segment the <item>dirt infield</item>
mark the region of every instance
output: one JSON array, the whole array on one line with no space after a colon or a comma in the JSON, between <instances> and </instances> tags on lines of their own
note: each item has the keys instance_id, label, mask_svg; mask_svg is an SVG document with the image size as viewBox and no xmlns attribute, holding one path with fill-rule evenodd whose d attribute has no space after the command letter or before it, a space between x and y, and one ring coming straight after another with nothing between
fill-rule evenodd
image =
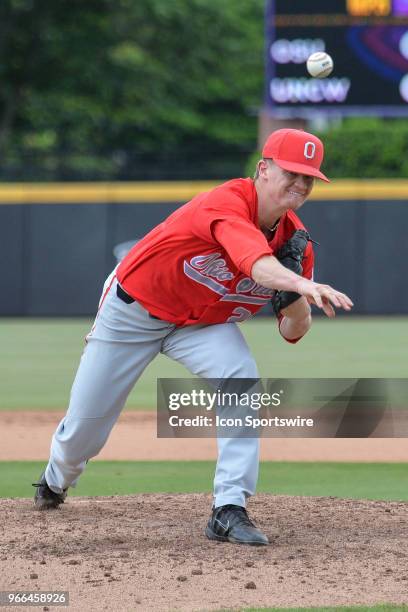
<instances>
[{"instance_id":1,"label":"dirt infield","mask_svg":"<svg viewBox=\"0 0 408 612\"><path fill-rule=\"evenodd\" d=\"M213 460L216 456L216 445L214 439L156 439L156 416L154 412L124 412L116 424L106 445L96 460ZM380 438L360 439L269 439L262 440L261 449L261 460L290 461L363 461L408 462L408 445L405 439ZM55 412L31 412L0 412L0 430L2 434L0 449L0 460L48 460L51 437L63 413Z\"/></svg>"},{"instance_id":2,"label":"dirt infield","mask_svg":"<svg viewBox=\"0 0 408 612\"><path fill-rule=\"evenodd\" d=\"M208 517L211 500L208 495L161 495L154 494L109 498L71 498L58 510L43 512L34 511L31 500L0 500L0 548L1 590L70 590L70 610L81 612L97 610L185 611L231 609L254 606L305 606L385 603L408 603L408 504L399 502L365 501L259 495L249 503L251 514L268 535L272 543L269 547L258 548L211 542L203 536L203 528Z\"/></svg>"}]
</instances>

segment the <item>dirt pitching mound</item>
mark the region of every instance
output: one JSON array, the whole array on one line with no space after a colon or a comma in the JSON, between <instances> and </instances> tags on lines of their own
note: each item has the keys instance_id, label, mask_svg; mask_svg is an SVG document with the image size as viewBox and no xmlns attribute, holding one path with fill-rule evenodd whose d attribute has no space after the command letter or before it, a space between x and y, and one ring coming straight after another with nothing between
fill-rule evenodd
<instances>
[{"instance_id":1,"label":"dirt pitching mound","mask_svg":"<svg viewBox=\"0 0 408 612\"><path fill-rule=\"evenodd\" d=\"M70 610L86 611L91 610L146 611L239 609L245 607L278 606L306 606L408 602L408 520L406 503L258 495L250 502L249 509L251 515L270 538L271 546L257 548L208 541L203 534L211 503L210 495L186 495L149 494L121 497L97 498L69 498L59 510L40 512L34 510L30 499L0 500L0 590L70 590Z\"/></svg>"}]
</instances>

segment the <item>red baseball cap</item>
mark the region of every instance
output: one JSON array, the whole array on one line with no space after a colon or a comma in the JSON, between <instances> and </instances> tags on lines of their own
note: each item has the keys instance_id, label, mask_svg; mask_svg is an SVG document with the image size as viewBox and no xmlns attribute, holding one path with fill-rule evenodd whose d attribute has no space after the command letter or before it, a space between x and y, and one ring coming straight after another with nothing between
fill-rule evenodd
<instances>
[{"instance_id":1,"label":"red baseball cap","mask_svg":"<svg viewBox=\"0 0 408 612\"><path fill-rule=\"evenodd\" d=\"M331 182L320 170L324 154L324 147L319 138L305 131L293 129L280 129L272 133L266 141L262 152L262 156L273 160L282 169L297 173L315 177L327 182Z\"/></svg>"}]
</instances>

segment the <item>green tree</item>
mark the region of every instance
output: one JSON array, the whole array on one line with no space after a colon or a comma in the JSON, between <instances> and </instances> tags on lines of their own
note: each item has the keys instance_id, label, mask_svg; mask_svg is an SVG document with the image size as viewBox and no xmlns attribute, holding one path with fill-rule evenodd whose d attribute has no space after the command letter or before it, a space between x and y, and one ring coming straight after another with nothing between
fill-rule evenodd
<instances>
[{"instance_id":1,"label":"green tree","mask_svg":"<svg viewBox=\"0 0 408 612\"><path fill-rule=\"evenodd\" d=\"M232 152L253 148L256 140L256 109L262 96L263 76L263 0L119 0L4 0L0 5L0 153L18 164L20 152L34 154L47 153L47 163L58 172L57 160L62 158L73 169L94 168L108 175L120 167L129 151L139 154L166 154L175 156L189 150L221 149Z\"/></svg>"}]
</instances>

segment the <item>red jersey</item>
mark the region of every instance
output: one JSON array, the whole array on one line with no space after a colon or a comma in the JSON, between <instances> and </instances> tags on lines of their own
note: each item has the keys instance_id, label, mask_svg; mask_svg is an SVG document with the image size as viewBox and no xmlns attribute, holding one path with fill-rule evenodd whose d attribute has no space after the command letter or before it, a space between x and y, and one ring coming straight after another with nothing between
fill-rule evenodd
<instances>
[{"instance_id":1,"label":"red jersey","mask_svg":"<svg viewBox=\"0 0 408 612\"><path fill-rule=\"evenodd\" d=\"M274 291L256 283L250 277L252 266L260 257L274 254L296 229L305 229L295 212L289 211L282 216L272 240L269 243L259 227L257 194L253 180L248 178L231 180L208 192L197 195L189 202L178 209L137 243L119 265L117 272L118 281L126 292L135 299L154 316L180 326L199 324L213 324L243 320L252 316L271 299ZM303 263L303 276L311 279L313 271L313 250L310 241L307 246Z\"/></svg>"}]
</instances>

